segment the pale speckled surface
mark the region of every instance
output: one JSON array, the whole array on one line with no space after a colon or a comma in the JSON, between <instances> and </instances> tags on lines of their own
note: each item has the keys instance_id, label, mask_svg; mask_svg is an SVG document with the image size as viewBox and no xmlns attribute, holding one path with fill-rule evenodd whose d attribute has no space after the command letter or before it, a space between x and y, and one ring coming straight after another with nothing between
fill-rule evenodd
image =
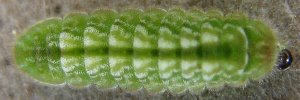
<instances>
[{"instance_id":1,"label":"pale speckled surface","mask_svg":"<svg viewBox=\"0 0 300 100\"><path fill-rule=\"evenodd\" d=\"M56 99L123 99L127 100L150 99L230 99L255 99L253 100L262 99L283 99L296 100L300 98L300 67L299 63L300 43L300 0L198 0L175 0L171 1L163 0L112 0L110 1L102 0L22 0L0 0L0 100L8 99L17 100L21 99L25 100ZM221 10L225 13L238 10L247 14L253 18L260 18L274 28L278 35L280 43L291 49L295 59L292 68L285 71L274 70L270 75L260 81L252 81L244 87L232 87L226 86L218 90L206 90L199 94L192 94L188 93L178 94L173 94L166 92L159 94L150 94L144 90L133 93L128 93L119 89L112 90L108 91L99 89L95 86L91 86L83 89L75 89L65 85L57 86L53 86L40 83L32 79L17 69L14 63L12 50L13 44L16 38L15 34L19 34L31 25L42 19L43 19L53 16L57 16L61 17L71 11L83 11L90 12L98 8L110 8L119 10L126 8L142 8L153 7L153 6L162 8L181 7L187 9L191 7L195 7L201 9L216 8Z\"/></svg>"}]
</instances>

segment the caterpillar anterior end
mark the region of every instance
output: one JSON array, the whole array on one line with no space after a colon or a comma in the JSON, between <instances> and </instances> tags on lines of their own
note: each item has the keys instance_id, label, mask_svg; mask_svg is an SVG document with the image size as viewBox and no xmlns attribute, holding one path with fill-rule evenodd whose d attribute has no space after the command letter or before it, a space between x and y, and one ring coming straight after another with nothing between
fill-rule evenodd
<instances>
[{"instance_id":1,"label":"caterpillar anterior end","mask_svg":"<svg viewBox=\"0 0 300 100\"><path fill-rule=\"evenodd\" d=\"M257 20L248 18L248 17L239 13L227 14L225 17L220 11L213 11L203 12L199 10L191 9L192 10L172 9L167 11L160 9L147 9L143 11L136 9L128 9L117 13L116 11L105 9L95 11L90 14L82 13L72 13L62 18L51 18L40 22L34 25L25 32L17 41L15 47L16 62L20 68L22 70L39 81L52 84L58 84L67 83L73 86L80 87L86 86L93 83L102 89L112 88L118 86L129 91L134 91L144 87L144 88L154 93L168 89L172 92L176 93L188 90L195 93L201 91L204 87L215 88L221 87L225 84L238 85L245 84L248 79L259 79L269 72L275 64L277 53L276 45L277 41L275 35L269 27Z\"/></svg>"},{"instance_id":2,"label":"caterpillar anterior end","mask_svg":"<svg viewBox=\"0 0 300 100\"><path fill-rule=\"evenodd\" d=\"M281 70L285 70L288 69L291 64L292 64L293 60L293 59L292 55L290 51L286 49L285 49L281 50L281 51L279 55L277 64L277 68Z\"/></svg>"}]
</instances>

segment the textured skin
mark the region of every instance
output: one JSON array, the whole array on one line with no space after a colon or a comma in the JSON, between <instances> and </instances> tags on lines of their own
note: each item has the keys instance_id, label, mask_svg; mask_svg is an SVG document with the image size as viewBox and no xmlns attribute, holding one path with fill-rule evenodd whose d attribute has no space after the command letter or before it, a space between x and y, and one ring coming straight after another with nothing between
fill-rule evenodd
<instances>
[{"instance_id":1,"label":"textured skin","mask_svg":"<svg viewBox=\"0 0 300 100\"><path fill-rule=\"evenodd\" d=\"M116 11L108 10L98 10L90 14L80 13L71 13L62 19L58 18L53 18L45 20L31 27L18 40L15 47L16 61L20 68L31 76L42 82L54 84L68 83L76 87L82 87L91 84L95 84L102 88L112 88L118 86L129 91L134 91L143 87L152 92L158 92L167 89L175 93L181 92L187 89L193 92L199 92L206 86L210 88L217 88L227 83L234 86L245 84L248 79L259 79L271 70L274 64L277 52L275 44L276 40L270 28L259 21L250 19L241 14L229 14L224 17L220 11L210 11L206 13L193 9L186 11L179 9L173 9L166 11L159 9L148 9L144 11L133 9L123 10L119 15Z\"/></svg>"}]
</instances>

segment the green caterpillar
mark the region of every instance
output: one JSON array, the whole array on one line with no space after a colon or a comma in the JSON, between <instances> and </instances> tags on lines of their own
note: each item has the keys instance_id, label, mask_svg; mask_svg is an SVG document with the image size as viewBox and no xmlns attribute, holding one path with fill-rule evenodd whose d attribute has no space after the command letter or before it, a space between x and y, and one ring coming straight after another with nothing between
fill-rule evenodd
<instances>
[{"instance_id":1,"label":"green caterpillar","mask_svg":"<svg viewBox=\"0 0 300 100\"><path fill-rule=\"evenodd\" d=\"M275 35L270 28L260 21L251 19L244 15L239 13L228 14L225 16L220 12L216 10L205 12L195 9L186 10L176 9L165 10L156 8L151 8L143 11L138 9L127 9L120 12L107 9L96 10L90 14L82 13L72 13L62 18L52 18L44 20L34 25L30 28L17 39L15 47L15 56L16 62L20 69L39 81L51 84L61 84L66 83L76 87L83 87L91 84L95 84L102 89L107 89L119 86L127 91L134 91L143 88L155 93L166 90L176 93L182 92L188 90L194 93L202 91L204 87L213 88L218 88L226 84L237 86L244 85L250 79L259 80L271 71L276 62L278 51L276 47L277 41Z\"/></svg>"}]
</instances>

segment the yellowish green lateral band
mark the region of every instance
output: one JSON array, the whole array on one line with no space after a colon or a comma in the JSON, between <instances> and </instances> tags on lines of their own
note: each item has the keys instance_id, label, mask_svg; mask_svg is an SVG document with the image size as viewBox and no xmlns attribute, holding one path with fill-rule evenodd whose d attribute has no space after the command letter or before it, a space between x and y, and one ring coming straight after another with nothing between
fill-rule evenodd
<instances>
[{"instance_id":1,"label":"yellowish green lateral band","mask_svg":"<svg viewBox=\"0 0 300 100\"><path fill-rule=\"evenodd\" d=\"M66 83L76 87L83 87L91 84L95 84L101 89L107 89L119 86L127 91L135 91L144 88L151 92L156 93L169 89L172 93L178 93L187 90L197 93L202 91L204 87L213 88L218 88L226 84L237 86L243 85L250 79L256 80L260 79L273 69L278 52L276 48L277 41L275 35L270 28L263 23L257 20L251 19L244 15L239 13L227 14L225 17L220 11L210 11L206 13L195 9L188 10L176 9L171 9L167 11L153 8L144 10L134 9L129 9L119 12L112 10L105 9L97 10L89 14L83 13L72 13L62 18L52 18L44 20L34 25L19 37L15 46L15 56L16 62L20 69L39 81L51 84L61 84Z\"/></svg>"}]
</instances>

